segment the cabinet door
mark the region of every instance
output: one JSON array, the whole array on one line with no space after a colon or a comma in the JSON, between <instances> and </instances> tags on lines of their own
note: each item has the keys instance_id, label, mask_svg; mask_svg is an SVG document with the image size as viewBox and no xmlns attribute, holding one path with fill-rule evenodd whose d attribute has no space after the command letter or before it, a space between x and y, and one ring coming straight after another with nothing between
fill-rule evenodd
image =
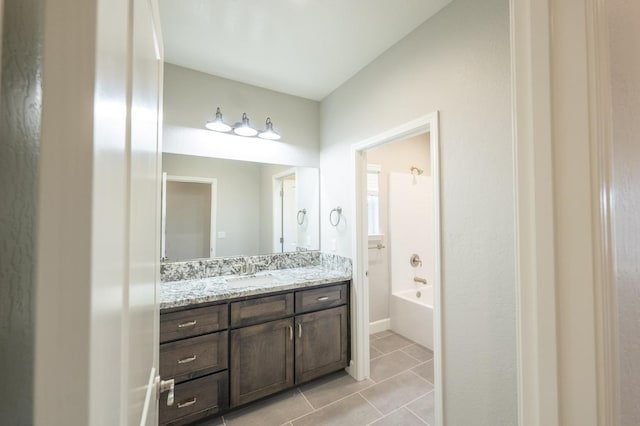
<instances>
[{"instance_id":1,"label":"cabinet door","mask_svg":"<svg viewBox=\"0 0 640 426\"><path fill-rule=\"evenodd\" d=\"M296 316L296 383L301 383L341 369L347 367L347 306L338 306L340 307Z\"/></svg>"},{"instance_id":2,"label":"cabinet door","mask_svg":"<svg viewBox=\"0 0 640 426\"><path fill-rule=\"evenodd\" d=\"M293 386L294 381L293 370L293 318L287 318L231 331L231 349L230 366L231 390L230 395L232 408Z\"/></svg>"},{"instance_id":3,"label":"cabinet door","mask_svg":"<svg viewBox=\"0 0 640 426\"><path fill-rule=\"evenodd\" d=\"M347 367L347 346L348 342L347 333L348 314L347 305L303 315L296 316L295 378L296 383L302 383L331 372Z\"/></svg>"}]
</instances>

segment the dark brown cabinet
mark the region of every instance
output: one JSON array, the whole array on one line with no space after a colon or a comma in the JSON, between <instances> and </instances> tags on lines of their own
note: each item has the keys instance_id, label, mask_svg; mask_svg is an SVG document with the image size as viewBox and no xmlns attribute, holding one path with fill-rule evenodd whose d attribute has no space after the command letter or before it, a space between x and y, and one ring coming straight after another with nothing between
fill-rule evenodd
<instances>
[{"instance_id":1,"label":"dark brown cabinet","mask_svg":"<svg viewBox=\"0 0 640 426\"><path fill-rule=\"evenodd\" d=\"M347 306L341 306L336 308L300 315L295 318L296 326L295 367L295 383L302 383L343 368L347 366L348 343L347 332Z\"/></svg>"},{"instance_id":2,"label":"dark brown cabinet","mask_svg":"<svg viewBox=\"0 0 640 426\"><path fill-rule=\"evenodd\" d=\"M160 314L160 375L163 380L175 379L174 404L167 406L167 392L163 393L160 402L160 425L185 425L248 403L346 367L349 361L349 282L339 283L229 300L215 305L179 308Z\"/></svg>"},{"instance_id":3,"label":"dark brown cabinet","mask_svg":"<svg viewBox=\"0 0 640 426\"><path fill-rule=\"evenodd\" d=\"M246 327L231 331L231 359L230 363L231 377L231 407L238 406L290 387L294 385L293 328L293 322L292 318L289 318Z\"/></svg>"},{"instance_id":4,"label":"dark brown cabinet","mask_svg":"<svg viewBox=\"0 0 640 426\"><path fill-rule=\"evenodd\" d=\"M228 304L216 305L160 314L160 348L159 369L162 380L175 379L174 402L171 406L167 404L168 393L163 393L160 400L159 413L159 425L184 425L227 409L229 388L228 375Z\"/></svg>"},{"instance_id":5,"label":"dark brown cabinet","mask_svg":"<svg viewBox=\"0 0 640 426\"><path fill-rule=\"evenodd\" d=\"M261 398L276 392L344 368L348 365L348 283L337 284L270 296L260 297L231 303L230 360L230 404L233 408Z\"/></svg>"}]
</instances>

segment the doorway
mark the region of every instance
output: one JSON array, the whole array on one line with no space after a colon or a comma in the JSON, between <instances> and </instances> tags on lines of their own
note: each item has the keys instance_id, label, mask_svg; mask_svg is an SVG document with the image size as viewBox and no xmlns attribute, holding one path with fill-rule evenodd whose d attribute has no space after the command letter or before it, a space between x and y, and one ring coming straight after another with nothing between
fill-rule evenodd
<instances>
[{"instance_id":1,"label":"doorway","mask_svg":"<svg viewBox=\"0 0 640 426\"><path fill-rule=\"evenodd\" d=\"M296 214L297 199L296 190L296 170L293 168L273 176L273 181L274 197L273 195L274 216L273 229L274 227L273 251L277 253L291 252L296 250L298 246L298 237L297 220L300 216Z\"/></svg>"},{"instance_id":2,"label":"doorway","mask_svg":"<svg viewBox=\"0 0 640 426\"><path fill-rule=\"evenodd\" d=\"M430 180L423 182L420 171L425 172L426 167L419 167L413 164L407 164L405 176L396 176L394 185L400 185L397 192L401 194L406 185L413 186L413 182L429 186L431 195L430 212L430 232L432 239L429 245L431 253L427 254L428 249L424 249L425 255L415 260L415 266L411 265L410 259L405 259L409 269L409 284L402 282L410 287L415 283L422 285L422 278L431 284L433 301L431 310L432 320L431 337L434 362L434 409L437 426L442 424L442 369L441 300L440 229L440 191L438 113L434 112L353 145L351 149L355 173L355 192L354 197L355 209L358 225L354 227L353 276L355 298L353 302L354 342L353 346L355 366L349 372L358 379L368 378L370 371L370 333L391 328L391 320L381 324L372 323L370 327L372 308L371 303L371 280L376 278L371 275L369 260L373 252L377 257L391 240L369 229L370 215L371 170L380 165L368 162L368 153L383 146L421 135L428 144ZM412 200L400 200L403 205L394 210L400 211L410 209L412 205L404 205ZM416 314L420 316L419 321L426 321L428 315L421 311ZM407 244L402 242L396 242L397 249ZM417 291L412 287L409 291Z\"/></svg>"},{"instance_id":3,"label":"doorway","mask_svg":"<svg viewBox=\"0 0 640 426\"><path fill-rule=\"evenodd\" d=\"M192 177L171 176L163 173L162 207L161 257L163 261L169 260L173 262L212 257L216 256L216 179Z\"/></svg>"}]
</instances>

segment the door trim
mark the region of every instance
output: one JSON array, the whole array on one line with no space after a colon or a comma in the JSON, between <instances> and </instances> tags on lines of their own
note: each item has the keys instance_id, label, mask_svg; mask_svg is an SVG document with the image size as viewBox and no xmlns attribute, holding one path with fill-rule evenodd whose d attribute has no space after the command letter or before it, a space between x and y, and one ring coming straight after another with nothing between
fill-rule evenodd
<instances>
[{"instance_id":1,"label":"door trim","mask_svg":"<svg viewBox=\"0 0 640 426\"><path fill-rule=\"evenodd\" d=\"M216 249L217 231L216 226L217 214L217 179L213 178L167 175L166 178L166 182L200 183L211 185L210 232L210 249L209 258L216 257ZM164 196L163 201L162 212L166 215L166 196ZM163 220L163 232L166 232L166 217ZM166 235L164 235L162 239L166 240ZM163 252L163 257L167 254Z\"/></svg>"},{"instance_id":2,"label":"door trim","mask_svg":"<svg viewBox=\"0 0 640 426\"><path fill-rule=\"evenodd\" d=\"M617 343L613 241L611 219L611 126L607 12L605 0L573 2L526 0L510 0L511 57L516 237L516 271L519 425L559 425L564 411L581 406L593 411L593 424L617 424L618 408ZM565 265L556 263L557 239L576 244L554 226L554 215L562 202L562 195L553 175L554 155L553 122L588 132L588 146L579 153L584 159L581 167L588 168L591 222L589 246L592 262L592 280L583 283L580 292L594 295L590 301L575 301L581 304L579 314L570 320L557 315L566 308L558 305L558 271ZM577 387L571 367L558 362L567 355L558 339L559 329L581 333L594 344L578 348L575 362L589 367L585 373L593 376L596 389L586 389L588 397L561 394L562 387ZM553 87L553 73L562 66L554 61L571 56L573 63L585 67L586 85L576 87ZM586 119L580 111L569 123L564 120L563 112L552 107L559 100L581 105L585 96L588 100ZM579 290L569 287L571 283L563 283L565 295ZM574 37L567 43L569 30ZM592 365L588 360L590 356L596 360Z\"/></svg>"},{"instance_id":3,"label":"door trim","mask_svg":"<svg viewBox=\"0 0 640 426\"><path fill-rule=\"evenodd\" d=\"M352 145L350 151L354 174L355 183L352 187L351 197L357 223L352 230L353 287L351 304L352 308L352 344L353 362L347 371L359 381L370 375L369 347L369 297L368 280L365 273L368 268L368 242L366 190L363 185L366 181L366 151L391 142L428 132L430 133L430 155L433 191L434 251L433 255L434 271L434 404L436 423L439 426L444 424L443 396L443 352L441 331L443 327L442 306L441 246L440 219L441 208L440 203L440 171L439 112L435 111Z\"/></svg>"}]
</instances>

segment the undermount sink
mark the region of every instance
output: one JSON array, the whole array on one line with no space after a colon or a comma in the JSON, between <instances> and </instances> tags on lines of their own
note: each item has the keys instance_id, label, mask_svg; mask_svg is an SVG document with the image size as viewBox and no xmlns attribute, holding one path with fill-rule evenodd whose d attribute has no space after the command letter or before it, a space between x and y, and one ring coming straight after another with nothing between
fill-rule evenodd
<instances>
[{"instance_id":1,"label":"undermount sink","mask_svg":"<svg viewBox=\"0 0 640 426\"><path fill-rule=\"evenodd\" d=\"M231 277L226 279L227 284L231 286L253 286L266 285L274 283L275 279L270 273L265 275L252 275Z\"/></svg>"}]
</instances>

